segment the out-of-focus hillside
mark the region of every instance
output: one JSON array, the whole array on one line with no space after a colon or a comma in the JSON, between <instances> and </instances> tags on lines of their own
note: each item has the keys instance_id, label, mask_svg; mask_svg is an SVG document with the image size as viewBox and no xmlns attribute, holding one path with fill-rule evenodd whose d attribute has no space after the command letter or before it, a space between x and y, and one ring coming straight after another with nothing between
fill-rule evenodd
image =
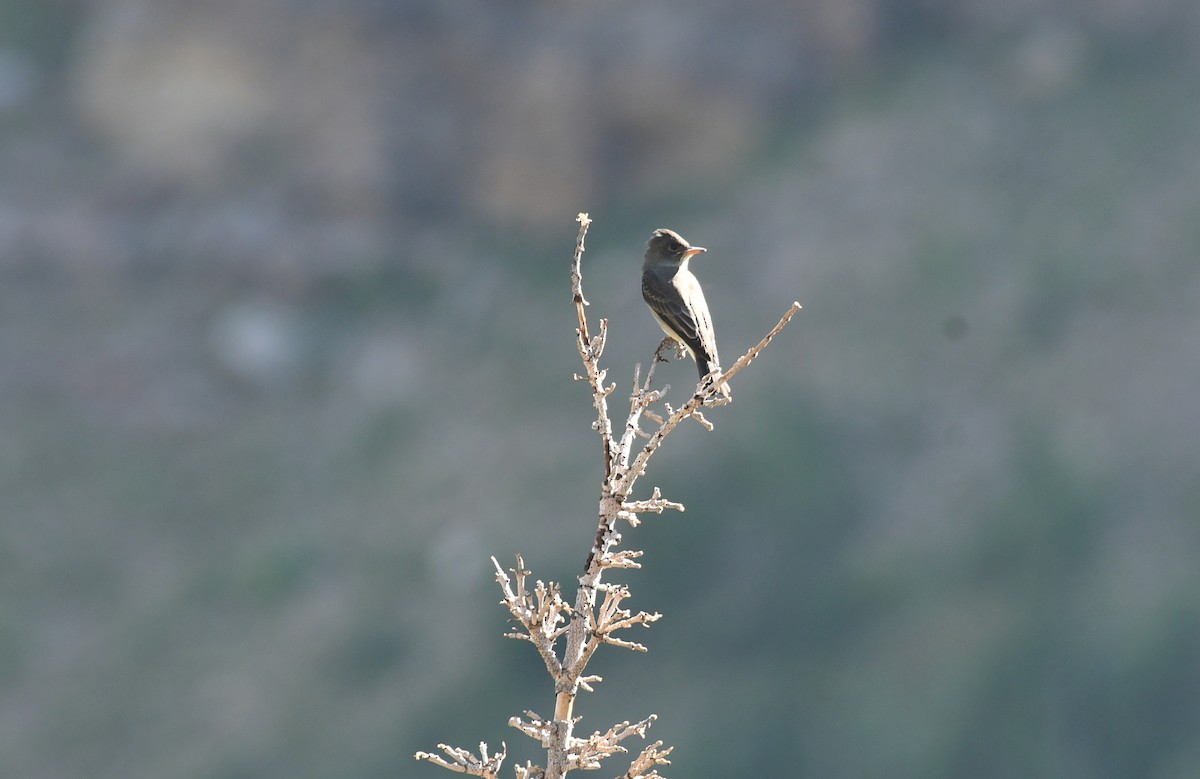
<instances>
[{"instance_id":1,"label":"out-of-focus hillside","mask_svg":"<svg viewBox=\"0 0 1200 779\"><path fill-rule=\"evenodd\" d=\"M813 0L806 3L490 3L275 0L10 0L0 17L0 776L92 779L435 776L410 755L441 742L507 741L517 763L537 755L505 721L525 708L546 712L551 692L529 648L508 641L487 557L521 552L538 576L571 581L591 540L599 474L587 394L576 383L567 273L578 210L594 217L584 272L593 315L610 317L609 370L622 389L659 340L636 287L643 243L653 227L670 226L710 251L699 261L726 360L746 348L796 298L806 309L735 387L736 403L708 414L717 431L680 430L647 478L689 509L632 531L647 568L631 575L635 606L666 614L644 637L650 653L598 655L605 683L579 706L584 730L657 712L654 737L678 746L669 774L921 777L1192 778L1200 765L1200 101L1200 10L1180 0L1022 3ZM684 393L694 369L670 364L660 374Z\"/></svg>"}]
</instances>

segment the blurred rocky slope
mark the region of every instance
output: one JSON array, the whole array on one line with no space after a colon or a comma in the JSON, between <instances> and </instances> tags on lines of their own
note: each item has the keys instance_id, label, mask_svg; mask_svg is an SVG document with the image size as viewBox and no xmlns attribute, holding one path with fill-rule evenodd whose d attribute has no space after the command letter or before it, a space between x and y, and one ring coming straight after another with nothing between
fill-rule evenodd
<instances>
[{"instance_id":1,"label":"blurred rocky slope","mask_svg":"<svg viewBox=\"0 0 1200 779\"><path fill-rule=\"evenodd\" d=\"M712 435L683 430L653 480L689 512L639 530L649 554L634 596L669 617L649 635L650 655L612 658L582 727L659 712L658 736L679 745L675 775L771 773L860 776L1193 777L1200 763L1197 697L1200 387L1200 183L1200 12L1183 0L1068 2L544 3L109 0L6 3L0 36L0 458L6 509L0 539L0 775L41 777L415 776L410 753L438 742L517 741L505 718L547 700L535 660L505 641L485 558L522 550L539 575L570 580L587 542L597 465L572 349L564 271L579 209L595 217L586 272L595 315L612 318L611 367L621 385L657 339L636 292L636 266L648 230L668 224L711 249L703 268L726 355L749 343L796 297L806 311L747 377ZM697 592L694 561L721 572ZM663 375L682 388L691 372L669 365Z\"/></svg>"}]
</instances>

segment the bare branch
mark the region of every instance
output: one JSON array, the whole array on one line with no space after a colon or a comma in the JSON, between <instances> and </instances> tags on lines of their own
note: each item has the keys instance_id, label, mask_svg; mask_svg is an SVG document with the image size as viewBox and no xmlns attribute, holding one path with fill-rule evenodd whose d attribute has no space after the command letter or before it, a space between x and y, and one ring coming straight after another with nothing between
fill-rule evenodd
<instances>
[{"instance_id":1,"label":"bare branch","mask_svg":"<svg viewBox=\"0 0 1200 779\"><path fill-rule=\"evenodd\" d=\"M641 564L636 561L636 558L641 557L644 552L637 550L620 550L620 551L608 553L601 558L600 565L607 568L641 569Z\"/></svg>"},{"instance_id":2,"label":"bare branch","mask_svg":"<svg viewBox=\"0 0 1200 779\"><path fill-rule=\"evenodd\" d=\"M681 504L663 498L658 487L654 487L651 499L638 501L625 501L622 505L623 510L630 513L649 512L660 514L667 508L681 512L685 511L685 507Z\"/></svg>"},{"instance_id":3,"label":"bare branch","mask_svg":"<svg viewBox=\"0 0 1200 779\"><path fill-rule=\"evenodd\" d=\"M581 212L571 271L572 300L577 313L576 344L584 370L574 378L590 386L595 416L591 426L599 435L603 451L604 472L596 533L572 604L563 599L559 584L532 579L519 554L515 566L507 571L492 557L503 602L518 626L505 636L528 641L536 647L555 683L554 717L547 719L531 711L509 720L509 725L537 741L548 752L545 767L527 763L513 767L517 779L561 779L572 770L598 768L605 758L626 750L620 743L634 734L643 738L655 715L632 725L626 721L582 740L572 735L579 718L572 715L578 690L591 691L601 676L583 674L592 656L603 643L645 652L646 646L615 635L634 626L648 627L663 615L639 610L636 614L622 605L631 595L625 584L602 582L604 570L640 568L641 550L619 548L623 538L617 528L622 519L635 529L642 522L640 514L684 510L683 504L664 498L656 486L648 499L630 499L635 485L666 438L685 419L692 418L709 431L714 428L701 410L720 407L731 401L720 391L724 383L746 368L801 308L796 302L771 331L722 374L717 369L700 380L693 396L677 409L664 400L670 387L653 388L656 365L684 352L672 338L661 341L643 377L640 364L635 371L628 413L618 439L609 415L608 396L617 389L599 363L608 338L608 321L601 317L593 334L587 319L581 265L590 218ZM461 748L439 745L444 755L417 752L415 757L461 773L493 779L506 755L506 749L491 757L483 743L478 757ZM662 779L655 767L669 764L670 750L657 741L642 750L622 779ZM645 419L658 426L650 431L641 428Z\"/></svg>"},{"instance_id":4,"label":"bare branch","mask_svg":"<svg viewBox=\"0 0 1200 779\"><path fill-rule=\"evenodd\" d=\"M647 651L643 644L616 638L611 634L640 624L645 627L661 618L661 613L648 613L643 611L636 614L620 606L621 602L631 594L628 588L623 585L608 587L600 612L594 634L603 642L643 652Z\"/></svg>"},{"instance_id":5,"label":"bare branch","mask_svg":"<svg viewBox=\"0 0 1200 779\"><path fill-rule=\"evenodd\" d=\"M555 732L555 726L553 722L544 719L535 713L528 710L524 712L529 721L522 720L519 716L510 718L509 725L541 743L543 747L550 748Z\"/></svg>"},{"instance_id":6,"label":"bare branch","mask_svg":"<svg viewBox=\"0 0 1200 779\"><path fill-rule=\"evenodd\" d=\"M582 212L577 215L577 222L581 225L577 237L571 272L572 294L573 300L576 304L579 317L579 327L586 341L588 339L588 334L586 318L582 308L591 304L583 297L582 286L581 261L585 248L585 237L591 221L587 213Z\"/></svg>"},{"instance_id":7,"label":"bare branch","mask_svg":"<svg viewBox=\"0 0 1200 779\"><path fill-rule=\"evenodd\" d=\"M699 414L699 408L705 404L724 405L728 400L720 396L718 383L713 381L711 375L700 384L697 393L682 407L669 413L668 417L650 437L632 463L625 484L630 487L645 471L649 460L662 444L666 437L680 422L689 417L696 417L707 429L712 430L711 424ZM791 307L759 343L752 347L734 363L730 370L721 375L722 381L727 381L746 367L774 338L801 308L800 303L794 302Z\"/></svg>"},{"instance_id":8,"label":"bare branch","mask_svg":"<svg viewBox=\"0 0 1200 779\"><path fill-rule=\"evenodd\" d=\"M715 428L697 408L691 415L697 422L709 432L712 432ZM722 404L730 402L727 399L718 399Z\"/></svg>"},{"instance_id":9,"label":"bare branch","mask_svg":"<svg viewBox=\"0 0 1200 779\"><path fill-rule=\"evenodd\" d=\"M578 679L578 683L581 688L589 692L595 692L591 684L600 682L603 678L598 675L590 675L588 676L582 676Z\"/></svg>"},{"instance_id":10,"label":"bare branch","mask_svg":"<svg viewBox=\"0 0 1200 779\"><path fill-rule=\"evenodd\" d=\"M544 779L545 773L545 769L540 766L535 766L528 760L524 766L514 765L514 771L517 779Z\"/></svg>"},{"instance_id":11,"label":"bare branch","mask_svg":"<svg viewBox=\"0 0 1200 779\"><path fill-rule=\"evenodd\" d=\"M635 734L644 738L646 731L655 719L657 715L651 715L647 718L632 725L627 721L613 726L604 733L596 732L585 741L579 739L576 749L578 750L571 760L571 767L586 770L598 769L602 760L618 752L628 752L619 742Z\"/></svg>"},{"instance_id":12,"label":"bare branch","mask_svg":"<svg viewBox=\"0 0 1200 779\"><path fill-rule=\"evenodd\" d=\"M536 582L533 597L528 593L525 580L531 572L525 570L522 557L517 554L517 565L512 570L516 583L515 590L510 578L495 558L491 558L497 573L496 578L503 592L502 602L526 632L508 632L505 637L531 641L538 650L549 672L557 679L562 672L562 664L555 651L554 644L563 632L558 626L566 621L564 614L570 614L571 606L562 600L558 586L552 582L547 585L540 580Z\"/></svg>"},{"instance_id":13,"label":"bare branch","mask_svg":"<svg viewBox=\"0 0 1200 779\"><path fill-rule=\"evenodd\" d=\"M668 755L673 751L673 747L661 749L663 741L656 741L646 747L638 757L632 762L629 770L621 779L662 779L661 775L653 768L657 765L669 765Z\"/></svg>"},{"instance_id":14,"label":"bare branch","mask_svg":"<svg viewBox=\"0 0 1200 779\"><path fill-rule=\"evenodd\" d=\"M758 355L791 320L802 308L801 303L793 302L790 308L760 342L751 348L732 365L730 369L723 374L723 378L727 380L734 376L752 362Z\"/></svg>"},{"instance_id":15,"label":"bare branch","mask_svg":"<svg viewBox=\"0 0 1200 779\"><path fill-rule=\"evenodd\" d=\"M644 653L648 652L648 648L643 644L633 641L623 639L619 639L609 635L602 636L602 642L634 651Z\"/></svg>"},{"instance_id":16,"label":"bare branch","mask_svg":"<svg viewBox=\"0 0 1200 779\"><path fill-rule=\"evenodd\" d=\"M479 758L475 756L468 750L443 744L437 745L450 758L449 760L439 755L419 751L413 756L418 760L425 760L453 771L489 779L498 779L498 773L506 756L506 744L502 743L501 751L489 757L487 744L481 741Z\"/></svg>"}]
</instances>

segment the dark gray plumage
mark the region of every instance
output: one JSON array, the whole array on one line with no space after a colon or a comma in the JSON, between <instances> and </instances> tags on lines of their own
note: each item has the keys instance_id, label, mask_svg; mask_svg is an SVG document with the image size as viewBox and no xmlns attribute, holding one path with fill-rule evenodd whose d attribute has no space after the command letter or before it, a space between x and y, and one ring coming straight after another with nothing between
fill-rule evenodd
<instances>
[{"instance_id":1,"label":"dark gray plumage","mask_svg":"<svg viewBox=\"0 0 1200 779\"><path fill-rule=\"evenodd\" d=\"M705 248L692 246L677 233L668 229L657 229L650 237L645 254L642 277L642 294L654 317L666 334L684 346L695 361L702 379L713 370L720 367L714 328L703 291L697 279L687 267L692 256L705 252ZM729 396L728 384L722 383L719 391Z\"/></svg>"}]
</instances>

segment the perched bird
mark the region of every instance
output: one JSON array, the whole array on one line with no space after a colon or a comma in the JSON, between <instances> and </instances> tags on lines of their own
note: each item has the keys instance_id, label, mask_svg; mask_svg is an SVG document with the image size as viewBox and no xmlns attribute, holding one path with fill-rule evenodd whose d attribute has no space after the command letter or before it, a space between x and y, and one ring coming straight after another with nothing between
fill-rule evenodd
<instances>
[{"instance_id":1,"label":"perched bird","mask_svg":"<svg viewBox=\"0 0 1200 779\"><path fill-rule=\"evenodd\" d=\"M714 330L707 303L700 284L688 267L691 258L707 250L692 246L677 233L668 229L658 229L653 232L647 244L642 273L642 294L654 317L667 335L685 347L696 363L701 380L715 369L719 370L719 361ZM722 381L719 391L728 398L730 393L728 384Z\"/></svg>"}]
</instances>

